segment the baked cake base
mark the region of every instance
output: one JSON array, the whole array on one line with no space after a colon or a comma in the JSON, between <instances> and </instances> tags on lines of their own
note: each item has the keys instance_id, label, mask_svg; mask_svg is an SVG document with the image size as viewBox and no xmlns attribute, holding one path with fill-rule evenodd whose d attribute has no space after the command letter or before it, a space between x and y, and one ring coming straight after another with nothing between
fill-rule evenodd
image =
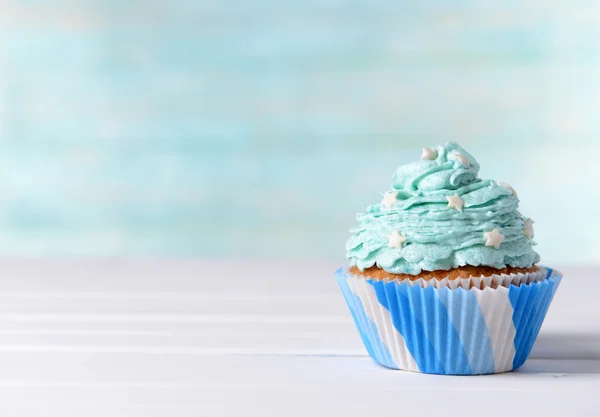
<instances>
[{"instance_id":1,"label":"baked cake base","mask_svg":"<svg viewBox=\"0 0 600 417\"><path fill-rule=\"evenodd\" d=\"M508 266L504 268L500 269L484 266L465 266L449 270L423 271L419 275L401 274L393 274L377 267L373 267L360 271L355 265L348 270L353 275L373 279L382 280L386 279L393 280L409 280L413 281L421 278L425 280L436 279L440 280L446 278L452 280L462 278L476 277L506 274L524 274L536 272L540 269L536 264L529 268L515 268Z\"/></svg>"}]
</instances>

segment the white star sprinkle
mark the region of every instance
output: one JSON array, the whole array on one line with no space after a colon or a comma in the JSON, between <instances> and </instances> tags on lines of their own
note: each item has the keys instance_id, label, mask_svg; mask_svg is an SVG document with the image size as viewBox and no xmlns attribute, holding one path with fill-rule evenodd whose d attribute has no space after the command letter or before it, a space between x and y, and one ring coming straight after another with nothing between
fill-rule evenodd
<instances>
[{"instance_id":1,"label":"white star sprinkle","mask_svg":"<svg viewBox=\"0 0 600 417\"><path fill-rule=\"evenodd\" d=\"M463 155L457 152L457 153L452 154L453 159L459 163L467 168L470 168L470 161Z\"/></svg>"},{"instance_id":2,"label":"white star sprinkle","mask_svg":"<svg viewBox=\"0 0 600 417\"><path fill-rule=\"evenodd\" d=\"M385 193L384 197L380 204L384 207L389 208L393 205L397 203L397 198L398 192L392 192L388 193Z\"/></svg>"},{"instance_id":3,"label":"white star sprinkle","mask_svg":"<svg viewBox=\"0 0 600 417\"><path fill-rule=\"evenodd\" d=\"M498 182L498 185L508 190L517 198L518 198L518 195L514 188L508 184L504 182Z\"/></svg>"},{"instance_id":4,"label":"white star sprinkle","mask_svg":"<svg viewBox=\"0 0 600 417\"><path fill-rule=\"evenodd\" d=\"M504 235L500 233L498 228L495 228L493 231L484 233L486 240L485 246L492 246L496 249L498 249L500 245L505 239Z\"/></svg>"},{"instance_id":5,"label":"white star sprinkle","mask_svg":"<svg viewBox=\"0 0 600 417\"><path fill-rule=\"evenodd\" d=\"M399 231L394 231L389 235L388 240L388 247L393 248L402 248L407 238L402 235L401 235Z\"/></svg>"},{"instance_id":6,"label":"white star sprinkle","mask_svg":"<svg viewBox=\"0 0 600 417\"><path fill-rule=\"evenodd\" d=\"M434 148L423 148L422 151L421 160L433 160L437 159L438 154L436 149Z\"/></svg>"},{"instance_id":7,"label":"white star sprinkle","mask_svg":"<svg viewBox=\"0 0 600 417\"><path fill-rule=\"evenodd\" d=\"M455 193L453 196L445 196L448 201L448 207L450 208L454 208L457 210L462 212L464 203L463 199Z\"/></svg>"},{"instance_id":8,"label":"white star sprinkle","mask_svg":"<svg viewBox=\"0 0 600 417\"><path fill-rule=\"evenodd\" d=\"M534 236L533 221L532 223L531 219L527 218L524 222L523 235L529 240Z\"/></svg>"}]
</instances>

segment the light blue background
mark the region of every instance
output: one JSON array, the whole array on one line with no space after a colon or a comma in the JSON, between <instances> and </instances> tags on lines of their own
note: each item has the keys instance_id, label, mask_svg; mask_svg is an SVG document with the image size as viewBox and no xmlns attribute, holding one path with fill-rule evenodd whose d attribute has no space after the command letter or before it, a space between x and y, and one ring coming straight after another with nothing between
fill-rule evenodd
<instances>
[{"instance_id":1,"label":"light blue background","mask_svg":"<svg viewBox=\"0 0 600 417\"><path fill-rule=\"evenodd\" d=\"M523 213L535 219L539 252L545 262L595 263L600 246L598 141L600 137L600 7L594 2L502 1L405 2L389 1L132 1L0 1L0 256L124 256L342 258L348 229L354 222L354 214L380 199L398 165L420 157L420 148L454 140L466 147L482 163L482 176L505 180L519 191Z\"/></svg>"}]
</instances>

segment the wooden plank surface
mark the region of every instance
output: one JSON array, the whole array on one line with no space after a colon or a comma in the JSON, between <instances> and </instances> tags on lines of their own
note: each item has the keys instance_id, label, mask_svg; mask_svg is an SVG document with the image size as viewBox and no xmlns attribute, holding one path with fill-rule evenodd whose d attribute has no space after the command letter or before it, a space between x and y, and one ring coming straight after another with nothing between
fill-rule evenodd
<instances>
[{"instance_id":1,"label":"wooden plank surface","mask_svg":"<svg viewBox=\"0 0 600 417\"><path fill-rule=\"evenodd\" d=\"M518 372L482 377L431 376L386 370L374 364L366 354L334 281L335 263L175 261L2 261L0 304L0 402L4 415L117 416L228 416L249 415L272 416L339 415L439 415L462 409L461 415L503 416L508 415L596 415L600 401L595 393L600 385L600 316L595 301L599 286L594 278L600 270L589 268L563 268L565 277L529 361Z\"/></svg>"}]
</instances>

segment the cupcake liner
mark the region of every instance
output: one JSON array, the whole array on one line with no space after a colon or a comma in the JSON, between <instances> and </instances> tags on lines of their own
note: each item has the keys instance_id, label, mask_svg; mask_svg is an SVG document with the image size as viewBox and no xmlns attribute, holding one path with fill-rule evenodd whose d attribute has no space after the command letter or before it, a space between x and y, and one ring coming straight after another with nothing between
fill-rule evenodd
<instances>
[{"instance_id":1,"label":"cupcake liner","mask_svg":"<svg viewBox=\"0 0 600 417\"><path fill-rule=\"evenodd\" d=\"M554 294L562 278L561 272L547 268L536 274L517 274L468 280L453 288L447 285L438 286L406 280L401 281L375 280L355 276L342 269L336 270L336 277L368 353L376 362L389 368L425 373L470 375L506 372L520 367L526 360L534 343ZM480 289L481 283L485 284L484 289Z\"/></svg>"},{"instance_id":2,"label":"cupcake liner","mask_svg":"<svg viewBox=\"0 0 600 417\"><path fill-rule=\"evenodd\" d=\"M398 282L411 286L432 287L438 288L447 287L451 289L456 289L460 287L467 290L473 287L482 289L486 287L496 288L502 286L507 288L511 285L520 285L540 281L545 279L547 275L547 270L541 267L538 271L528 273L506 274L496 274L488 276L473 277L452 279L447 278L439 279L433 278L428 280L421 278L414 280L405 279Z\"/></svg>"}]
</instances>

